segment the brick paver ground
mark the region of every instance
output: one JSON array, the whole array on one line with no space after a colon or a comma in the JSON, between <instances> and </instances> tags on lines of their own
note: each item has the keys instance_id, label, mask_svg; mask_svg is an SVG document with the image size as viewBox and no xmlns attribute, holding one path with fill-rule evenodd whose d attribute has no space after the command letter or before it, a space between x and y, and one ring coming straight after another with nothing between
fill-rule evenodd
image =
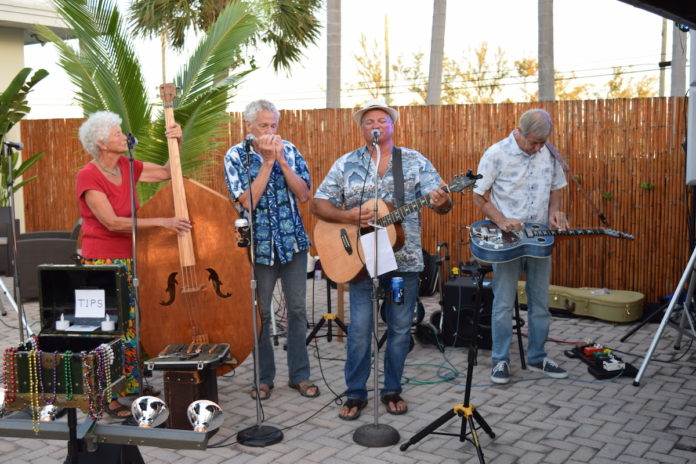
<instances>
[{"instance_id":1,"label":"brick paver ground","mask_svg":"<svg viewBox=\"0 0 696 464\"><path fill-rule=\"evenodd\" d=\"M490 384L490 350L479 350L472 380L471 401L497 436L492 438L479 429L479 436L486 463L696 463L696 360L689 336L683 340L680 352L673 349L677 330L668 326L639 386L633 386L633 378L621 377L605 381L596 380L581 361L563 356L571 344L547 342L547 353L569 371L570 378L561 380L548 379L521 369L516 343L512 348L512 383L502 386ZM321 388L321 397L307 400L288 387L282 334L276 352L278 373L271 399L262 403L265 422L283 429L284 438L280 443L263 448L244 447L236 443L236 433L256 423L256 409L248 394L253 370L251 357L232 373L218 380L220 403L225 411L225 422L204 451L177 450L140 446L140 451L146 463L369 463L424 463L443 464L479 461L471 442L461 442L457 436L429 435L403 452L398 445L382 448L364 448L351 439L358 426L374 423L372 396L360 419L350 423L337 418L336 394L343 392L344 343L320 338L310 347L312 378ZM408 415L391 416L379 405L379 422L395 427L403 443L464 399L468 349L449 347L442 354L434 347L417 343L406 361L404 395L409 404ZM553 317L550 338L568 343L589 339L620 351L624 360L639 368L658 326L650 323L622 344L618 341L634 324L615 324L593 319ZM0 462L56 463L66 459L66 443L51 440L0 438ZM316 322L326 310L326 292L323 281L309 281L308 286L308 317ZM8 315L0 319L0 349L17 343L16 315L7 303ZM461 419L455 416L436 431L459 435ZM38 332L38 303L24 304L33 327ZM428 314L438 307L438 294L424 299ZM161 387L161 373L156 372L152 382ZM335 313L336 293L331 296Z\"/></svg>"}]
</instances>

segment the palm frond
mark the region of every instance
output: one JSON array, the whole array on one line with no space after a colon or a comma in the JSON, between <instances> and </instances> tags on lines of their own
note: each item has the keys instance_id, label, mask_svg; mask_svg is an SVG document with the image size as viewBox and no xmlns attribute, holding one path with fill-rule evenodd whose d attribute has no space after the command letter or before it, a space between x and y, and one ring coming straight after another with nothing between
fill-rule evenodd
<instances>
[{"instance_id":1,"label":"palm frond","mask_svg":"<svg viewBox=\"0 0 696 464\"><path fill-rule=\"evenodd\" d=\"M258 26L257 19L247 12L247 7L241 3L232 3L225 8L198 46L188 62L177 76L175 82L181 91L181 105L185 105L201 93L212 87L219 76L227 74L230 63L234 61L241 46L256 30Z\"/></svg>"},{"instance_id":2,"label":"palm frond","mask_svg":"<svg viewBox=\"0 0 696 464\"><path fill-rule=\"evenodd\" d=\"M123 117L123 130L141 136L147 134L151 113L151 109L146 96L144 78L133 46L126 31L123 26L120 14L114 0L54 0L57 10L74 31L80 46L79 52L44 28L38 28L40 34L55 43L61 53L59 64L69 75L73 83L78 87L77 98L86 113L102 110L112 111Z\"/></svg>"}]
</instances>

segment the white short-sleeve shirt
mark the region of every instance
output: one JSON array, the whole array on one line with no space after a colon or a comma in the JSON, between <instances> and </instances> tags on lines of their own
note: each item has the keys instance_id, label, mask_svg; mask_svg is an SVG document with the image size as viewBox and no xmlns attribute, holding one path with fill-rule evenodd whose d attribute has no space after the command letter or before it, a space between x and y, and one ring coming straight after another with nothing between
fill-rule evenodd
<instances>
[{"instance_id":1,"label":"white short-sleeve shirt","mask_svg":"<svg viewBox=\"0 0 696 464\"><path fill-rule=\"evenodd\" d=\"M491 146L484 152L478 167L478 174L484 175L482 179L478 180L474 192L482 196L491 189L490 201L505 217L517 219L525 223L533 222L549 225L549 201L551 192L567 186L567 182L560 163L555 159L546 146L530 156L521 150L514 137L515 130L508 137Z\"/></svg>"}]
</instances>

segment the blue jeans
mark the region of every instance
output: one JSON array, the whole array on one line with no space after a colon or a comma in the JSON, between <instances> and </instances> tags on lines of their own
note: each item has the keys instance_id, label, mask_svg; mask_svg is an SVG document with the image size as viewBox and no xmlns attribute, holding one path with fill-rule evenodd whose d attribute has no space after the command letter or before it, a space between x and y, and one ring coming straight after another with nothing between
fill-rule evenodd
<instances>
[{"instance_id":1,"label":"blue jeans","mask_svg":"<svg viewBox=\"0 0 696 464\"><path fill-rule=\"evenodd\" d=\"M380 394L401 393L401 378L410 344L410 334L418 291L418 272L398 272L394 271L380 277L380 285L385 289L386 295L385 317L388 331L384 361L384 385ZM370 374L373 333L372 280L368 277L356 282L351 282L349 287L350 303L350 321L347 338L347 359L345 365L345 379L347 387L346 395L350 398L367 399L366 383ZM404 302L400 306L391 303L391 277L404 277Z\"/></svg>"},{"instance_id":2,"label":"blue jeans","mask_svg":"<svg viewBox=\"0 0 696 464\"><path fill-rule=\"evenodd\" d=\"M494 274L492 284L493 297L492 310L492 361L494 366L501 361L509 362L509 351L512 335L513 310L519 277L523 272L526 276L526 287L528 314L528 339L527 358L529 363L541 363L546 356L544 345L548 335L551 317L548 307L548 296L551 271L551 258L532 258L524 257L505 263L493 264L493 270Z\"/></svg>"},{"instance_id":3,"label":"blue jeans","mask_svg":"<svg viewBox=\"0 0 696 464\"><path fill-rule=\"evenodd\" d=\"M273 346L271 342L270 331L271 319L270 308L276 281L280 278L286 306L288 324L287 333L287 362L290 382L297 383L308 380L310 374L309 361L306 345L307 322L306 313L306 294L307 252L303 251L295 254L291 262L281 265L276 258L273 265L256 264L255 268L261 316L261 332L259 338L259 355L260 383L272 385L276 374Z\"/></svg>"}]
</instances>

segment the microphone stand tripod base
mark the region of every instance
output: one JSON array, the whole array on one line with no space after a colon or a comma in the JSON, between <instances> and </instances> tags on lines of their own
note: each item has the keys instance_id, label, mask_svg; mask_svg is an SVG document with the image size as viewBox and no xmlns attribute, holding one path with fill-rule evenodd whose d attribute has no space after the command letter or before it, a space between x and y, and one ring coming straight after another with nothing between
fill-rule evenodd
<instances>
[{"instance_id":1,"label":"microphone stand tripod base","mask_svg":"<svg viewBox=\"0 0 696 464\"><path fill-rule=\"evenodd\" d=\"M400 436L397 430L390 426L385 424L367 424L361 426L354 432L353 437L354 442L365 447L385 447L394 445L398 443L400 439Z\"/></svg>"},{"instance_id":2,"label":"microphone stand tripod base","mask_svg":"<svg viewBox=\"0 0 696 464\"><path fill-rule=\"evenodd\" d=\"M273 445L283 440L283 434L281 430L273 426L265 425L255 425L240 431L237 435L237 441L242 445L254 447L263 447Z\"/></svg>"}]
</instances>

